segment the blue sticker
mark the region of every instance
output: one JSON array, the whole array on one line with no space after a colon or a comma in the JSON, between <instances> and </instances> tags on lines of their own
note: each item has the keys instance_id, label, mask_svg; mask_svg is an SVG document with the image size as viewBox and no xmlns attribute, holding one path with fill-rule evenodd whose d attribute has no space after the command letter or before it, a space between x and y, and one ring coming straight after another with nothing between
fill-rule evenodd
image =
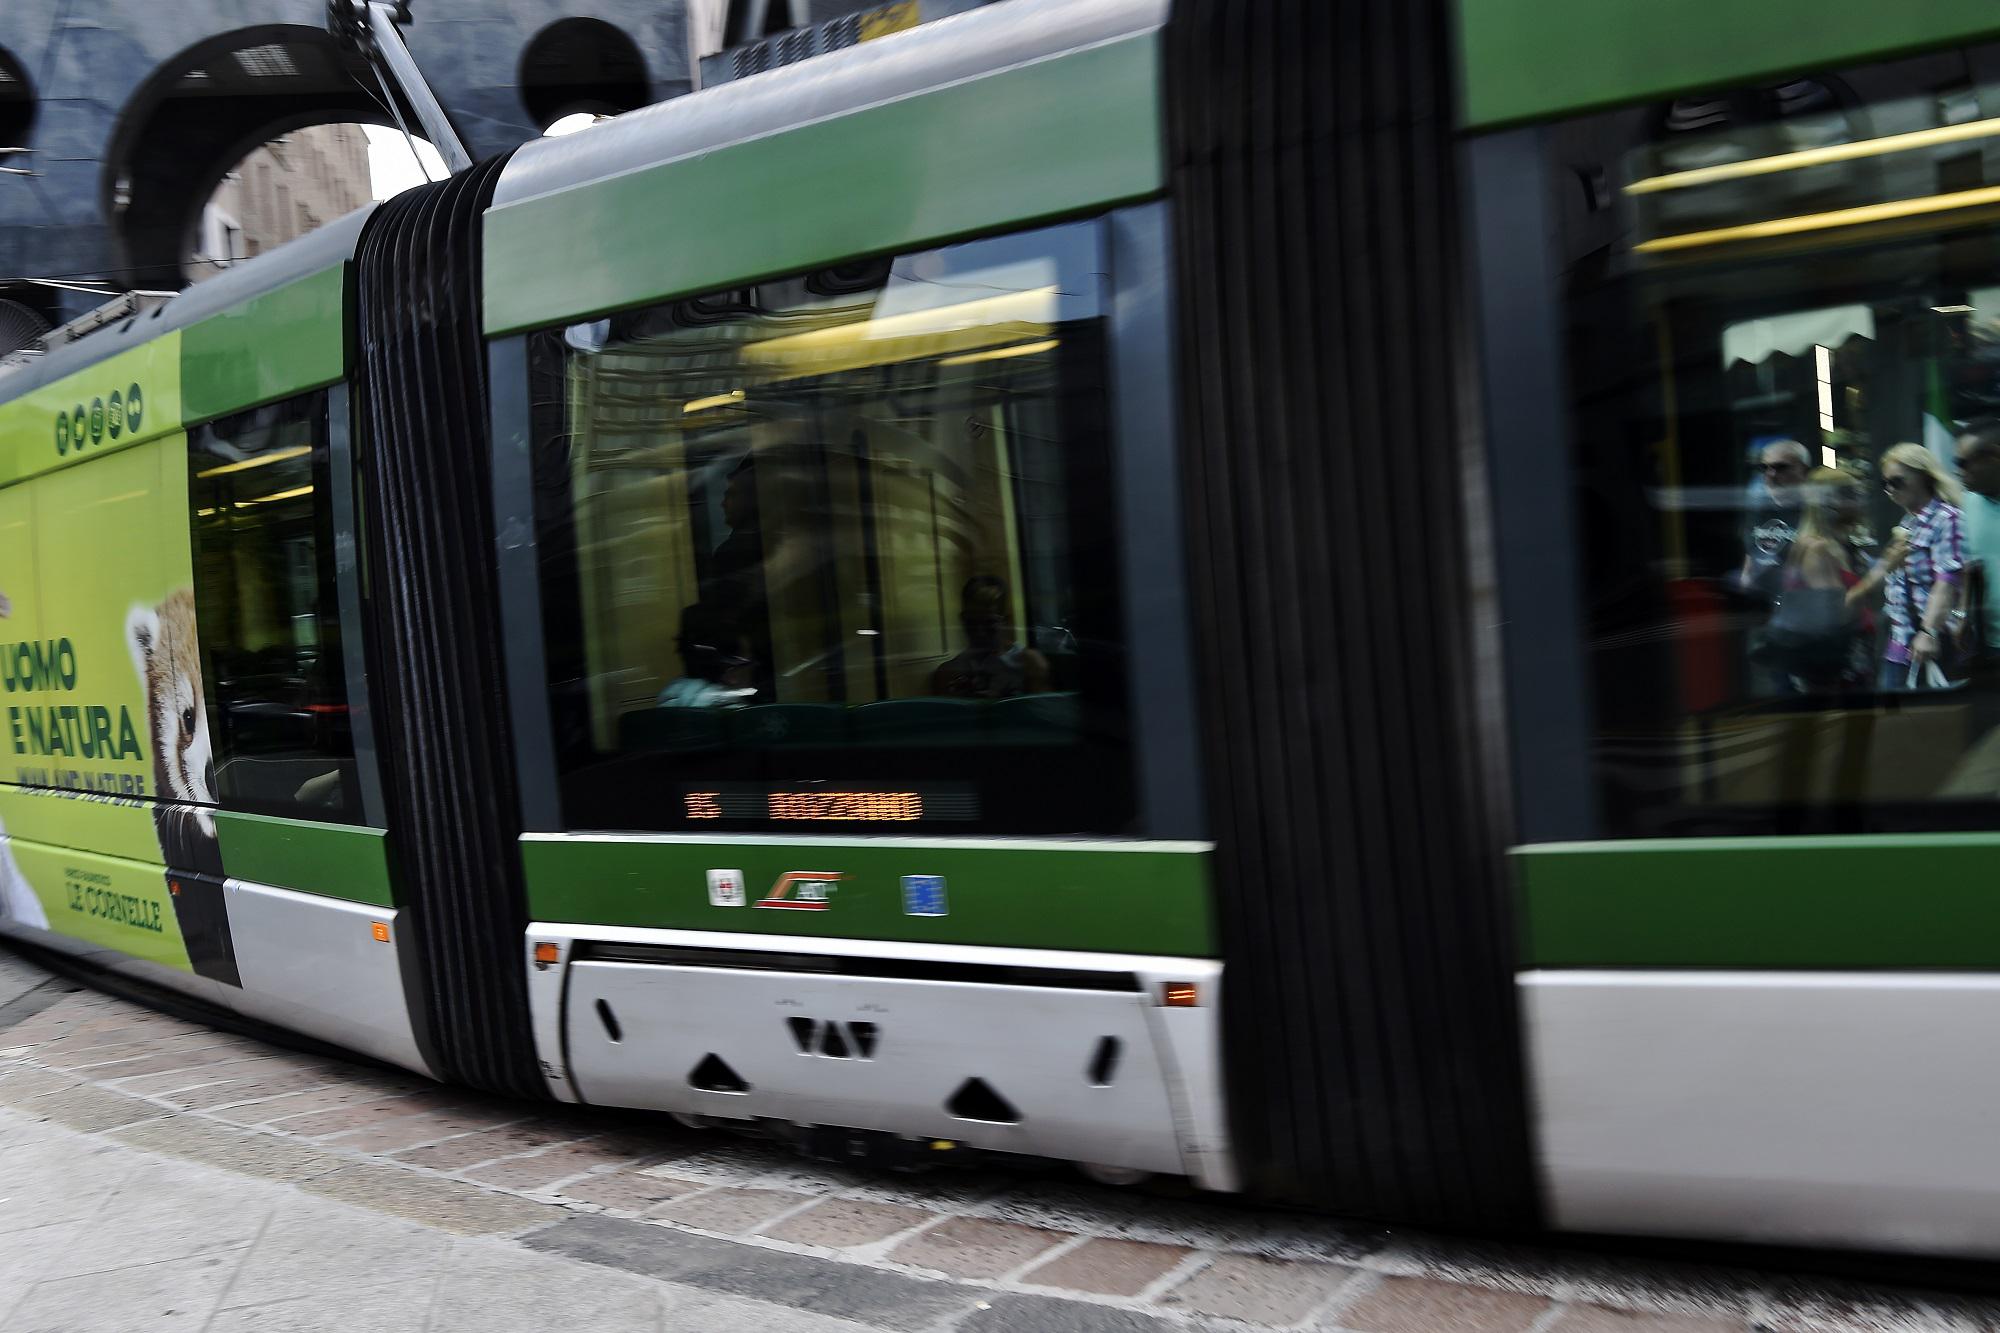
<instances>
[{"instance_id":1,"label":"blue sticker","mask_svg":"<svg viewBox=\"0 0 2000 1333\"><path fill-rule=\"evenodd\" d=\"M901 880L905 915L940 917L948 914L945 878L937 875L904 875Z\"/></svg>"}]
</instances>

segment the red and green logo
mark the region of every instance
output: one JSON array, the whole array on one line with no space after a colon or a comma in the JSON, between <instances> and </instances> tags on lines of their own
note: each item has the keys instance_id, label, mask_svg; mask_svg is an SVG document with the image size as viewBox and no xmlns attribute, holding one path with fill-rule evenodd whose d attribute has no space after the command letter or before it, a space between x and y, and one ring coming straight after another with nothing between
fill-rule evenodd
<instances>
[{"instance_id":1,"label":"red and green logo","mask_svg":"<svg viewBox=\"0 0 2000 1333\"><path fill-rule=\"evenodd\" d=\"M815 911L830 910L832 894L844 875L840 872L792 871L781 874L764 897L753 905L758 908Z\"/></svg>"}]
</instances>

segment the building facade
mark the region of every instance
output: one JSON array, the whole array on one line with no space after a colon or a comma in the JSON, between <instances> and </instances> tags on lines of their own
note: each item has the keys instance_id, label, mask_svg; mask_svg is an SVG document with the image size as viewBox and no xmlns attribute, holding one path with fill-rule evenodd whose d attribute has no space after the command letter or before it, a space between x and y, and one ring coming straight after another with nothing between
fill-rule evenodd
<instances>
[{"instance_id":1,"label":"building facade","mask_svg":"<svg viewBox=\"0 0 2000 1333\"><path fill-rule=\"evenodd\" d=\"M198 281L306 233L368 202L373 196L367 137L359 125L337 124L303 128L254 151L226 176L203 210L197 239L182 267L189 281Z\"/></svg>"}]
</instances>

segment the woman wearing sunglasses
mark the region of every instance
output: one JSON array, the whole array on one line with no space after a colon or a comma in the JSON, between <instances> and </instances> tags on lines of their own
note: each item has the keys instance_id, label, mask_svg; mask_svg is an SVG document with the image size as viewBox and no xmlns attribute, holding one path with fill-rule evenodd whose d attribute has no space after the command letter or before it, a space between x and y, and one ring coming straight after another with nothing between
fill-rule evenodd
<instances>
[{"instance_id":1,"label":"woman wearing sunglasses","mask_svg":"<svg viewBox=\"0 0 2000 1333\"><path fill-rule=\"evenodd\" d=\"M1848 594L1857 601L1881 587L1891 628L1877 682L1885 690L1942 685L1944 676L1936 669L1948 621L1955 607L1965 561L1960 485L1927 448L1906 442L1886 451L1881 462L1884 490L1906 513L1887 552L1866 580Z\"/></svg>"}]
</instances>

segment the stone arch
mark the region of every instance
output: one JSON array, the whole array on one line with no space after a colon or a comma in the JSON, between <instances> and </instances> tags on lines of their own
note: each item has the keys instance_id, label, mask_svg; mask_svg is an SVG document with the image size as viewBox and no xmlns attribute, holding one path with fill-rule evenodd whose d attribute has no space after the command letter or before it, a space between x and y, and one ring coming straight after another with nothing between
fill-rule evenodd
<instances>
[{"instance_id":1,"label":"stone arch","mask_svg":"<svg viewBox=\"0 0 2000 1333\"><path fill-rule=\"evenodd\" d=\"M542 28L522 51L517 79L523 107L534 124L543 131L563 117L580 111L613 116L653 101L645 59L635 41L623 30L598 18L566 18Z\"/></svg>"},{"instance_id":2,"label":"stone arch","mask_svg":"<svg viewBox=\"0 0 2000 1333\"><path fill-rule=\"evenodd\" d=\"M24 66L5 47L0 47L0 149L29 147L37 109L36 91ZM11 160L16 154L0 153L0 167L26 165Z\"/></svg>"},{"instance_id":3,"label":"stone arch","mask_svg":"<svg viewBox=\"0 0 2000 1333\"><path fill-rule=\"evenodd\" d=\"M269 24L219 33L164 60L124 103L105 155L101 188L103 214L112 224L124 286L170 288L185 285L180 260L188 250L203 208L224 175L252 150L286 133L314 125L334 123L394 124L365 66L351 57L323 30L294 24Z\"/></svg>"},{"instance_id":4,"label":"stone arch","mask_svg":"<svg viewBox=\"0 0 2000 1333\"><path fill-rule=\"evenodd\" d=\"M32 154L4 150L30 149L37 111L36 90L23 64L8 50L0 46L0 169L29 170L32 166ZM30 344L52 325L61 310L51 289L11 280L15 275L0 270L0 357ZM13 176L0 172L0 189Z\"/></svg>"}]
</instances>

